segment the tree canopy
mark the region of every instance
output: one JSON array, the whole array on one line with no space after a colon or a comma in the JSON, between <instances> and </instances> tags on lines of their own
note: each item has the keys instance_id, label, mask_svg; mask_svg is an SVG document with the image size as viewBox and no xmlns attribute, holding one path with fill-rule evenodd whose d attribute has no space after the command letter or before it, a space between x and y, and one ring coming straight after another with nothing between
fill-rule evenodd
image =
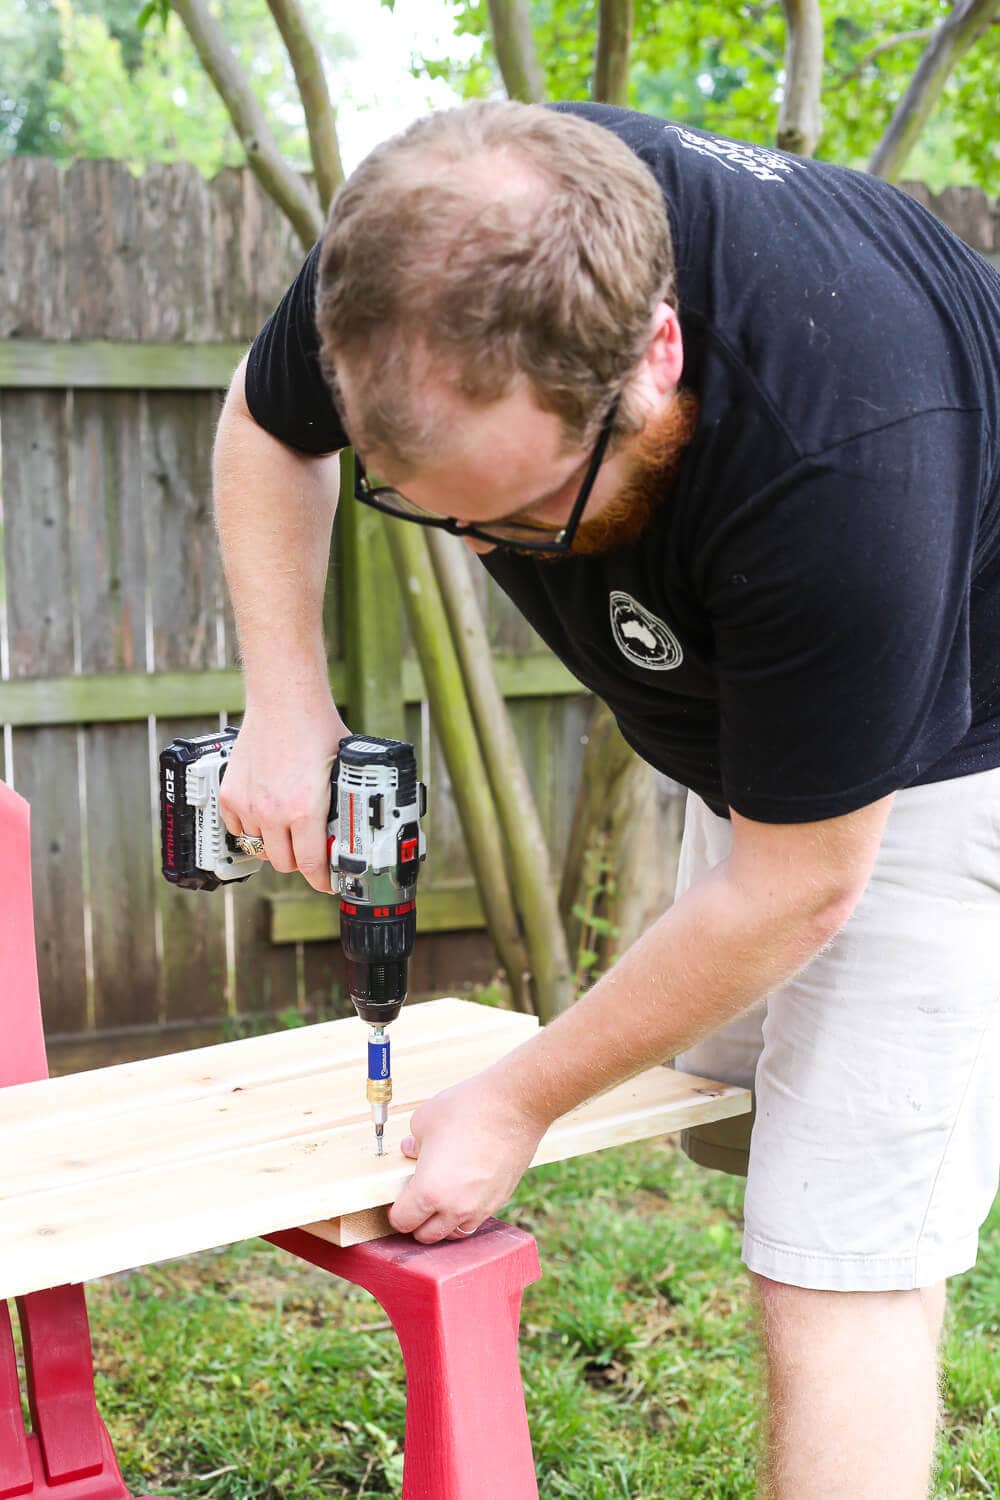
<instances>
[{"instance_id":1,"label":"tree canopy","mask_svg":"<svg viewBox=\"0 0 1000 1500\"><path fill-rule=\"evenodd\" d=\"M207 174L245 159L221 100L168 0L0 0L0 150L58 157L116 156L138 167L150 160L188 159ZM517 26L528 32L532 90L551 99L593 97L599 16L631 18L631 43L622 54L625 97L636 108L760 143L773 144L785 77L786 19L782 0L739 0L739 4L641 0L610 0L598 5L565 0L456 0L453 35L438 53L415 57L417 75L446 81L464 98L504 92L497 52ZM952 11L942 0L840 0L823 6L822 132L816 155L860 168L868 164L936 26ZM905 172L937 189L956 181L1000 191L996 77L1000 76L1000 25L994 23L951 71L942 98L906 163ZM299 170L311 166L307 127L296 81L267 0L221 0L213 9L267 117L285 159ZM306 0L305 10L328 68L352 48L320 0ZM152 24L140 25L141 11L153 11Z\"/></svg>"},{"instance_id":2,"label":"tree canopy","mask_svg":"<svg viewBox=\"0 0 1000 1500\"><path fill-rule=\"evenodd\" d=\"M0 0L0 153L43 155L66 161L82 156L124 159L137 169L152 161L188 160L209 176L224 166L244 164L246 154L178 16L170 15L165 25L140 26L137 0ZM302 170L310 167L310 152L304 115L293 72L265 0L223 0L218 12L230 44L250 78L285 156ZM343 56L351 44L330 22L327 7L317 2L306 6L327 60Z\"/></svg>"},{"instance_id":3,"label":"tree canopy","mask_svg":"<svg viewBox=\"0 0 1000 1500\"><path fill-rule=\"evenodd\" d=\"M634 108L763 144L774 145L777 114L785 79L786 20L780 0L742 0L736 4L673 0L667 4L635 0L627 100ZM856 167L865 167L907 87L931 33L951 8L937 0L839 0L822 8L825 42L822 88L823 131L816 155ZM921 178L937 189L949 182L975 183L992 192L1000 188L997 87L1000 70L1000 26L995 25L958 63L948 81L941 104L906 165L906 176ZM575 0L538 0L530 6L531 30L547 98L582 99L593 97L598 7ZM473 62L457 65L447 57L423 57L418 64L432 75L446 77L464 97L488 96L501 88L495 39L497 5L484 0L457 0L456 34L478 37L483 49Z\"/></svg>"}]
</instances>

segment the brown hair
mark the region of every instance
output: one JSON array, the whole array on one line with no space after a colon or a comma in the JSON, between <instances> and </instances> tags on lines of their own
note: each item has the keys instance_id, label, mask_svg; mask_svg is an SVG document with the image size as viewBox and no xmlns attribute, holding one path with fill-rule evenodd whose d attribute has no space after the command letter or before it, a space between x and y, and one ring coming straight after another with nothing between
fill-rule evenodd
<instances>
[{"instance_id":1,"label":"brown hair","mask_svg":"<svg viewBox=\"0 0 1000 1500\"><path fill-rule=\"evenodd\" d=\"M441 417L428 397L428 379L476 404L492 404L526 379L540 407L559 416L569 444L591 434L647 348L653 308L674 296L673 257L664 200L651 170L614 134L574 115L514 102L480 102L426 116L372 151L333 200L320 254L316 312L323 373L337 396L337 364L349 370L352 390L351 435L362 450L373 449L406 470L418 465L440 435ZM618 417L621 431L642 425L625 396Z\"/></svg>"}]
</instances>

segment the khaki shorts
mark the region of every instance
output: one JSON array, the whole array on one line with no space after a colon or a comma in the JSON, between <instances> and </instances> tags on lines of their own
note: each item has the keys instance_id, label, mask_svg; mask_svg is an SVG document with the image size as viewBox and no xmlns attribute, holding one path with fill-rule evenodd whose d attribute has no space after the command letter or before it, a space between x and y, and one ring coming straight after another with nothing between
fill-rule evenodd
<instances>
[{"instance_id":1,"label":"khaki shorts","mask_svg":"<svg viewBox=\"0 0 1000 1500\"><path fill-rule=\"evenodd\" d=\"M743 1260L752 1271L785 1284L829 1290L901 1290L930 1285L975 1265L980 1227L997 1192L1000 1173L1000 769L897 793L870 883L845 928L799 975L738 1019L676 1059L677 1068L754 1089L755 1114L686 1131L682 1139L687 1154L702 1165L747 1175ZM678 878L678 896L730 851L731 825L690 794Z\"/></svg>"}]
</instances>

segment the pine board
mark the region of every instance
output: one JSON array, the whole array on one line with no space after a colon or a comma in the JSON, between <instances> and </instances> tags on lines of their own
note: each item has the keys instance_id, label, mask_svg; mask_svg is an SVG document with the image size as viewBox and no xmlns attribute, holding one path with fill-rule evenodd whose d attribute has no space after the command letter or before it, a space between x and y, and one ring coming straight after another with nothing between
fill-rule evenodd
<instances>
[{"instance_id":1,"label":"pine board","mask_svg":"<svg viewBox=\"0 0 1000 1500\"><path fill-rule=\"evenodd\" d=\"M345 1244L383 1232L381 1219L357 1219L338 1226L329 1222L391 1204L414 1168L398 1151L413 1109L424 1099L488 1066L534 1033L535 1019L446 998L406 1009L392 1028L395 1095L383 1159L376 1158L364 1084L366 1027L351 1018L0 1090L0 1299L68 1282L88 1279L299 1225ZM565 1116L546 1134L533 1165L747 1111L747 1092L657 1067Z\"/></svg>"}]
</instances>

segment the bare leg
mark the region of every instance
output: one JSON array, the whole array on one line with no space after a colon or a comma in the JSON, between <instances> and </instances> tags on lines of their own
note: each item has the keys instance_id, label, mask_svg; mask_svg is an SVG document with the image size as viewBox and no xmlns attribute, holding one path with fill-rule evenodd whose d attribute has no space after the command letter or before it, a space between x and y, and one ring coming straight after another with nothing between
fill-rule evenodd
<instances>
[{"instance_id":1,"label":"bare leg","mask_svg":"<svg viewBox=\"0 0 1000 1500\"><path fill-rule=\"evenodd\" d=\"M939 1344L945 1315L947 1282L943 1281L935 1285L920 1289L920 1293L933 1345L936 1349Z\"/></svg>"},{"instance_id":2,"label":"bare leg","mask_svg":"<svg viewBox=\"0 0 1000 1500\"><path fill-rule=\"evenodd\" d=\"M769 1433L760 1494L763 1500L888 1500L928 1500L938 1408L935 1349L945 1286L918 1291L866 1292L828 1292L795 1288L755 1275L768 1365Z\"/></svg>"}]
</instances>

